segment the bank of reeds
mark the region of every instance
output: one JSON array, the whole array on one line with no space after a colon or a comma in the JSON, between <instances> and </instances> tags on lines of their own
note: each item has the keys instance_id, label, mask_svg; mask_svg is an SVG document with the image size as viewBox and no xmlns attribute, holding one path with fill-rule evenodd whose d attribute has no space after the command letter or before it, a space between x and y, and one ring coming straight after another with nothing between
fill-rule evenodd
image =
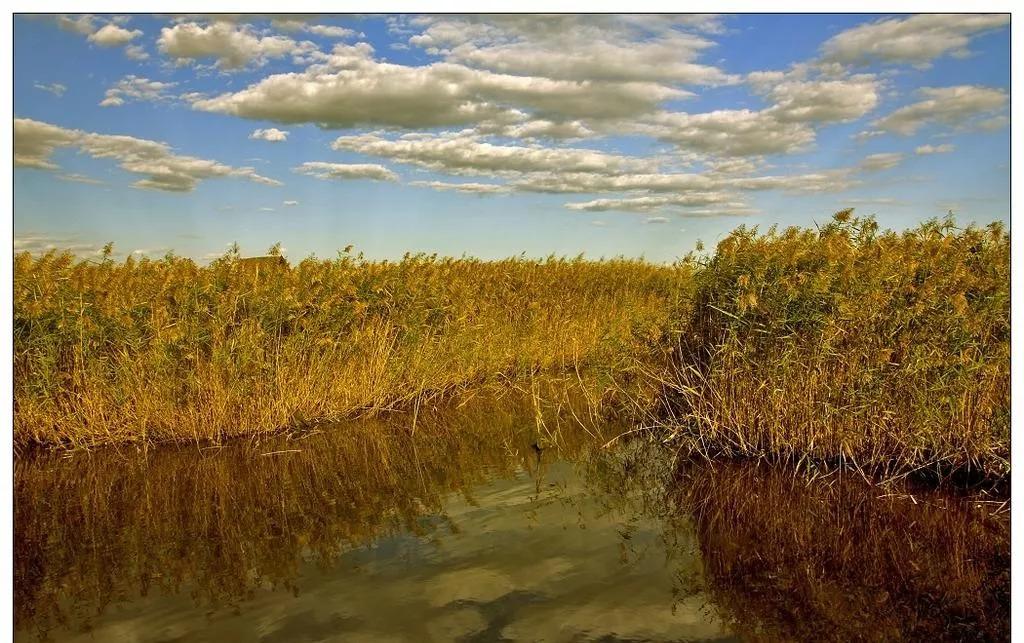
<instances>
[{"instance_id":1,"label":"bank of reeds","mask_svg":"<svg viewBox=\"0 0 1024 643\"><path fill-rule=\"evenodd\" d=\"M19 255L15 259L14 318L15 444L74 447L161 440L208 441L270 432L402 406L413 407L436 396L487 383L522 382L539 372L589 370L620 373L641 354L665 362L662 348L675 311L684 305L691 280L688 266L665 267L632 260L591 261L558 259L486 261L410 255L397 262L370 261L343 251L335 260L306 259L291 267L272 261L248 262L231 253L205 267L184 258L79 261L67 254Z\"/></svg>"},{"instance_id":2,"label":"bank of reeds","mask_svg":"<svg viewBox=\"0 0 1024 643\"><path fill-rule=\"evenodd\" d=\"M69 254L19 255L15 262L15 445L78 446L160 440L217 441L399 407L411 408L438 396L484 385L520 385L542 372L597 372L609 377L609 390L638 377L661 385L665 397L659 405L632 404L631 412L651 412L644 425L659 427L684 445L707 456L732 455L835 462L892 473L918 468L971 470L1000 475L1009 471L1009 236L1000 224L959 229L949 221L934 221L904 232L880 231L873 219L857 219L845 210L822 228L760 231L742 226L725 238L711 255L661 266L634 260L481 260L410 256L396 262L371 261L343 252L333 261L306 259L293 266L244 262L231 253L204 268L187 259L75 261Z\"/></svg>"},{"instance_id":3,"label":"bank of reeds","mask_svg":"<svg viewBox=\"0 0 1024 643\"><path fill-rule=\"evenodd\" d=\"M941 472L973 470L998 475L1009 471L1010 299L1009 235L1000 224L959 229L950 220L929 222L906 232L879 231L874 219L858 219L845 210L820 229L759 230L742 227L727 236L695 274L695 300L673 373L664 380L671 393L666 425L691 448L702 453L837 462L888 473L918 468Z\"/></svg>"}]
</instances>

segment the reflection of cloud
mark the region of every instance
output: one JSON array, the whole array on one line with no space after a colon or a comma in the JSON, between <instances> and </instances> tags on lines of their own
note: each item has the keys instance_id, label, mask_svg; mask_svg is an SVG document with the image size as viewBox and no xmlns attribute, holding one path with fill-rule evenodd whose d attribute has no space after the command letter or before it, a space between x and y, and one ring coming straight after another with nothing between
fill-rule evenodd
<instances>
[{"instance_id":1,"label":"reflection of cloud","mask_svg":"<svg viewBox=\"0 0 1024 643\"><path fill-rule=\"evenodd\" d=\"M427 624L427 628L435 641L454 641L466 636L479 632L487 627L487 623L482 614L476 609L467 607L456 611L445 613Z\"/></svg>"},{"instance_id":2,"label":"reflection of cloud","mask_svg":"<svg viewBox=\"0 0 1024 643\"><path fill-rule=\"evenodd\" d=\"M79 640L127 640L142 634L187 640L201 635L210 640L339 640L360 642L445 641L474 636L479 640L592 640L712 638L726 634L721 625L704 611L702 594L680 602L673 602L674 572L699 566L691 532L676 534L681 544L668 551L661 537L662 524L627 508L610 509L605 498L586 489L569 464L543 464L540 472L491 482L447 496L443 514L430 517L452 527L425 536L403 533L343 552L330 568L311 561L301 562L296 595L264 588L241 605L241 613L217 612L215 619L195 608L188 596L153 594L133 600L130 610L109 611L95 619L93 631Z\"/></svg>"},{"instance_id":3,"label":"reflection of cloud","mask_svg":"<svg viewBox=\"0 0 1024 643\"><path fill-rule=\"evenodd\" d=\"M485 568L470 568L442 574L435 578L428 584L427 593L432 604L441 606L461 600L480 602L487 602L492 601L515 589L515 585L508 576L497 571Z\"/></svg>"}]
</instances>

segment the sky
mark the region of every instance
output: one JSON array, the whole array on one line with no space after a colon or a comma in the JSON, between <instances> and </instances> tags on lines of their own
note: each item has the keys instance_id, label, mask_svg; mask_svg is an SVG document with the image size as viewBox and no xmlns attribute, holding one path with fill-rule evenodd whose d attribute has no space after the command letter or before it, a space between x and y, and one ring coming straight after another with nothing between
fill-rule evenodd
<instances>
[{"instance_id":1,"label":"sky","mask_svg":"<svg viewBox=\"0 0 1024 643\"><path fill-rule=\"evenodd\" d=\"M711 246L737 226L814 226L847 206L876 217L882 226L900 230L952 211L961 224L1009 220L1009 15L922 15L387 15L17 15L14 29L15 251L60 248L88 257L112 241L118 257L175 254L206 262L237 242L244 255L259 255L279 241L290 259L333 256L348 244L372 258L398 258L406 252L489 258L528 256L638 257L671 262L703 242Z\"/></svg>"}]
</instances>

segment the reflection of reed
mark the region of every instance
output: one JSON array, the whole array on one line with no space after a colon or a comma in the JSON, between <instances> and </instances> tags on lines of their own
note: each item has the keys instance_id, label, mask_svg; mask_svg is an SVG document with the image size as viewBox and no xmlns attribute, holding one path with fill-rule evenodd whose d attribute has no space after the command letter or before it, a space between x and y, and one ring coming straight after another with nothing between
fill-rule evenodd
<instances>
[{"instance_id":1,"label":"reflection of reed","mask_svg":"<svg viewBox=\"0 0 1024 643\"><path fill-rule=\"evenodd\" d=\"M537 467L530 444L535 438L536 402L511 395L501 400L477 398L452 414L420 410L415 435L410 437L408 418L357 422L335 426L314 435L200 450L195 447L157 450L149 456L98 451L81 455L70 461L49 454L15 463L15 611L18 630L84 625L112 603L156 590L175 593L187 587L198 604L219 605L241 601L263 586L291 588L304 558L329 563L342 551L400 531L423 535L445 527L444 519L426 519L443 511L443 497L452 492L467 494L488 476ZM583 432L567 430L564 414L550 407L544 412L553 447L567 455L594 441Z\"/></svg>"},{"instance_id":2,"label":"reflection of reed","mask_svg":"<svg viewBox=\"0 0 1024 643\"><path fill-rule=\"evenodd\" d=\"M750 464L726 463L686 470L680 492L682 507L693 514L704 562L707 590L722 613L731 615L734 630L752 639L787 640L1004 640L1009 638L1009 512L996 513L994 507L932 492L914 495L881 490L854 479L809 482L784 471Z\"/></svg>"}]
</instances>

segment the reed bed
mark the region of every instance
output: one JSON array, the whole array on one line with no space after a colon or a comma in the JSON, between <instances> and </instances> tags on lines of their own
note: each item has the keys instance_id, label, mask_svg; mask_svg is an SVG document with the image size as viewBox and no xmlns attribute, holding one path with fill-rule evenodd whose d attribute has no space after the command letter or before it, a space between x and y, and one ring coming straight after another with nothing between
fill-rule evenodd
<instances>
[{"instance_id":1,"label":"reed bed","mask_svg":"<svg viewBox=\"0 0 1024 643\"><path fill-rule=\"evenodd\" d=\"M132 442L176 441L221 441L233 436L261 434L403 406L416 406L434 397L490 383L524 382L538 372L623 371L641 354L665 362L665 333L691 285L689 266L657 266L634 260L591 261L562 259L494 261L408 256L397 262L371 261L344 251L335 260L306 259L292 266L274 261L248 262L233 252L205 267L183 258L76 261L71 255L52 252L41 256L20 254L15 259L14 348L15 446L85 447Z\"/></svg>"},{"instance_id":2,"label":"reed bed","mask_svg":"<svg viewBox=\"0 0 1024 643\"><path fill-rule=\"evenodd\" d=\"M371 261L344 250L333 260L306 259L296 264L244 261L234 251L205 267L183 258L76 261L70 254L18 255L15 261L15 446L73 447L159 441L219 441L422 404L446 395L489 387L524 386L539 374L594 374L621 394L597 396L597 406L614 398L646 427L700 454L824 461L892 474L915 470L981 472L999 477L1009 472L1009 235L1000 224L960 229L950 220L929 222L907 232L880 231L873 218L855 218L848 209L818 229L737 228L708 256L690 255L669 266L635 260L525 259L494 261L409 255L397 262ZM660 399L632 397L637 379L661 388Z\"/></svg>"},{"instance_id":3,"label":"reed bed","mask_svg":"<svg viewBox=\"0 0 1024 643\"><path fill-rule=\"evenodd\" d=\"M880 231L872 218L855 218L848 209L819 229L759 230L741 227L725 238L695 272L695 299L672 373L662 379L669 401L659 422L690 449L711 457L722 454L775 459L827 461L887 475L919 469L944 475L952 471L1000 475L1009 472L1010 298L1009 236L1000 224L959 229L950 220L932 221L905 232Z\"/></svg>"}]
</instances>

